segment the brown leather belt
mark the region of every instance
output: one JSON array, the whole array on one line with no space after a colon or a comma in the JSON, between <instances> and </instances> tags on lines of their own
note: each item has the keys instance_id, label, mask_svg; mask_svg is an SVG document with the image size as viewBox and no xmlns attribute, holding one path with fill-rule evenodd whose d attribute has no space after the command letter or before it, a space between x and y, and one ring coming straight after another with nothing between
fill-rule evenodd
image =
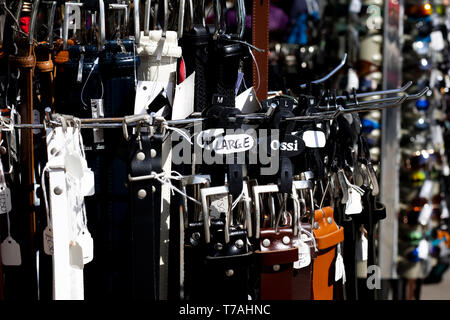
<instances>
[{"instance_id":1,"label":"brown leather belt","mask_svg":"<svg viewBox=\"0 0 450 320\"><path fill-rule=\"evenodd\" d=\"M333 300L333 289L335 273L334 263L337 243L338 244L344 240L344 229L336 224L333 215L333 207L326 207L315 211L314 228L313 232L315 237L318 250L317 256L314 260L313 271L313 292L314 300Z\"/></svg>"},{"instance_id":2,"label":"brown leather belt","mask_svg":"<svg viewBox=\"0 0 450 320\"><path fill-rule=\"evenodd\" d=\"M260 241L262 249L255 252L259 258L261 270L260 277L260 300L291 300L293 293L293 263L298 260L298 248L293 245L293 232L291 228L284 227L279 229L278 235L273 228L267 229L261 229Z\"/></svg>"},{"instance_id":3,"label":"brown leather belt","mask_svg":"<svg viewBox=\"0 0 450 320\"><path fill-rule=\"evenodd\" d=\"M8 57L11 66L19 68L21 73L22 102L19 108L19 112L22 123L33 123L33 79L34 69L36 65L36 59L33 45L28 44L28 40L24 43L18 42L19 51L17 56L9 55ZM33 130L22 130L21 135L20 160L22 181L24 186L34 186L34 173ZM26 190L27 203L29 208L30 228L30 232L32 248L30 248L34 254L33 243L33 239L36 232L36 220L34 206L34 188L27 187L23 189Z\"/></svg>"},{"instance_id":4,"label":"brown leather belt","mask_svg":"<svg viewBox=\"0 0 450 320\"><path fill-rule=\"evenodd\" d=\"M255 88L258 99L260 101L267 99L268 85L268 65L269 43L269 8L270 0L253 0L252 21L252 44L256 47L264 50L264 52L259 52L253 49L253 53L258 66L260 75L258 79L258 71L254 62L252 67L253 81L253 87ZM259 88L258 86L258 82L259 80Z\"/></svg>"}]
</instances>

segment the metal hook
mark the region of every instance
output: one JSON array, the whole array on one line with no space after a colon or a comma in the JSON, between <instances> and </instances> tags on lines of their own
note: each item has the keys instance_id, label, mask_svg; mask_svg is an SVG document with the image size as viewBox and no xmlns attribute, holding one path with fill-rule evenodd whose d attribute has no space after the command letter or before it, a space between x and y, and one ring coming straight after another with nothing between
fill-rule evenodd
<instances>
[{"instance_id":1,"label":"metal hook","mask_svg":"<svg viewBox=\"0 0 450 320\"><path fill-rule=\"evenodd\" d=\"M327 80L343 67L345 65L347 58L347 53L345 53L343 58L338 66L335 68L328 74L322 78L312 81L311 84L316 84L324 82ZM307 84L303 84L299 86L302 88L306 88L307 86Z\"/></svg>"},{"instance_id":2,"label":"metal hook","mask_svg":"<svg viewBox=\"0 0 450 320\"><path fill-rule=\"evenodd\" d=\"M32 45L33 45L35 29L36 24L37 16L39 5L39 0L34 0L33 2L32 9L32 13L30 22L29 37L29 44Z\"/></svg>"},{"instance_id":3,"label":"metal hook","mask_svg":"<svg viewBox=\"0 0 450 320\"><path fill-rule=\"evenodd\" d=\"M151 6L151 0L147 0L145 3L144 14L144 35L147 36L149 35L150 27ZM139 0L136 1L139 2Z\"/></svg>"},{"instance_id":4,"label":"metal hook","mask_svg":"<svg viewBox=\"0 0 450 320\"><path fill-rule=\"evenodd\" d=\"M129 6L128 4L110 3L108 8L112 10L124 10L125 19L124 20L124 29L128 29L127 28L129 21ZM120 23L119 25L119 31L120 29Z\"/></svg>"},{"instance_id":5,"label":"metal hook","mask_svg":"<svg viewBox=\"0 0 450 320\"><path fill-rule=\"evenodd\" d=\"M49 45L49 50L53 49L53 27L55 14L57 1L42 1L42 3L47 5L51 5L51 7L49 9L50 13L49 14L47 25L48 33L47 41Z\"/></svg>"},{"instance_id":6,"label":"metal hook","mask_svg":"<svg viewBox=\"0 0 450 320\"><path fill-rule=\"evenodd\" d=\"M216 38L220 35L224 34L226 29L226 24L224 14L224 9L225 5L224 0L214 0L213 4L214 8L215 26L215 31L213 37Z\"/></svg>"},{"instance_id":7,"label":"metal hook","mask_svg":"<svg viewBox=\"0 0 450 320\"><path fill-rule=\"evenodd\" d=\"M140 23L139 6L140 0L133 0L134 20L135 39L135 43L137 46L140 42Z\"/></svg>"}]
</instances>

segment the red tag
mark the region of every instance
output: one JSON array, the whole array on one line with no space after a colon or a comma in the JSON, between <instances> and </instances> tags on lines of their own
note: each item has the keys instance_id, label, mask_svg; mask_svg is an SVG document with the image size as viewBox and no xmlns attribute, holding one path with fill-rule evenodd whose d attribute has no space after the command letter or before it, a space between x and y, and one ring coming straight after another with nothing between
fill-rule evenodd
<instances>
[{"instance_id":1,"label":"red tag","mask_svg":"<svg viewBox=\"0 0 450 320\"><path fill-rule=\"evenodd\" d=\"M21 30L28 34L29 33L30 17L24 16L26 17L21 17L19 20Z\"/></svg>"},{"instance_id":2,"label":"red tag","mask_svg":"<svg viewBox=\"0 0 450 320\"><path fill-rule=\"evenodd\" d=\"M179 79L178 84L182 83L185 80L186 76L186 70L184 60L182 57L180 61L179 72Z\"/></svg>"}]
</instances>

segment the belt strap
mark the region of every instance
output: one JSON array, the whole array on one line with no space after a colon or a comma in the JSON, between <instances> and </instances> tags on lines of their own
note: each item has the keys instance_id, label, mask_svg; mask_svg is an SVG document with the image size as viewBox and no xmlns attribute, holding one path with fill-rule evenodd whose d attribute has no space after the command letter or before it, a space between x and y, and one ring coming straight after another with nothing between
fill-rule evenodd
<instances>
[{"instance_id":1,"label":"belt strap","mask_svg":"<svg viewBox=\"0 0 450 320\"><path fill-rule=\"evenodd\" d=\"M208 294L206 289L204 276L206 271L205 258L207 254L206 249L204 235L204 229L203 222L194 222L189 224L185 231L184 248L184 295L185 299L193 301L197 300L201 300L204 296Z\"/></svg>"},{"instance_id":2,"label":"belt strap","mask_svg":"<svg viewBox=\"0 0 450 320\"><path fill-rule=\"evenodd\" d=\"M247 237L247 231L238 229L230 230L229 234L230 238L229 242L225 244L225 234L224 230L225 224L222 220L215 220L211 226L211 241L208 247L208 254L206 258L207 282L213 286L215 292L214 297L209 296L205 298L223 299L248 300L250 263L252 257L252 253L249 249Z\"/></svg>"},{"instance_id":3,"label":"belt strap","mask_svg":"<svg viewBox=\"0 0 450 320\"><path fill-rule=\"evenodd\" d=\"M268 86L268 61L269 39L269 6L270 0L253 0L252 23L252 44L256 47L264 50L264 52L253 51L254 56L259 69L259 79L258 76L258 70L256 66L254 62L252 68L253 78L253 84L254 88L258 88L256 94L259 101L265 100L267 98ZM259 82L259 89L258 86L258 80Z\"/></svg>"},{"instance_id":4,"label":"belt strap","mask_svg":"<svg viewBox=\"0 0 450 320\"><path fill-rule=\"evenodd\" d=\"M260 300L292 300L293 292L293 264L298 258L298 248L293 246L292 240L293 238L293 233L291 228L280 228L278 234L272 229L261 229L260 242L261 248L257 253L260 263Z\"/></svg>"},{"instance_id":5,"label":"belt strap","mask_svg":"<svg viewBox=\"0 0 450 320\"><path fill-rule=\"evenodd\" d=\"M133 298L156 300L159 298L160 233L160 208L161 184L155 179L148 179L139 181L130 181L129 185L130 195L130 205L132 220L132 237L133 241L132 258L132 294ZM141 136L132 136L129 164L129 173L131 177L136 177L150 175L152 171L157 173L161 172L162 135L143 135Z\"/></svg>"},{"instance_id":6,"label":"belt strap","mask_svg":"<svg viewBox=\"0 0 450 320\"><path fill-rule=\"evenodd\" d=\"M29 255L24 255L22 263L30 279L26 280L33 284L29 287L34 291L31 296L35 296L36 288L37 284L35 270L36 270L35 259L32 258L35 252L33 240L36 232L36 217L34 207L35 202L34 193L34 188L29 189L23 186L34 186L34 173L33 130L23 130L21 133L20 158L20 163L22 187L22 194L26 200L19 202L18 207L22 210L24 226L29 226L30 234L27 236L23 250L25 252L34 252ZM9 56L9 62L20 69L21 73L21 82L22 102L18 109L22 123L33 123L33 77L36 60L34 50L34 45L24 44L19 44L19 54L16 56Z\"/></svg>"},{"instance_id":7,"label":"belt strap","mask_svg":"<svg viewBox=\"0 0 450 320\"><path fill-rule=\"evenodd\" d=\"M336 224L333 215L333 208L329 207L324 208L319 210L315 210L314 228L313 232L315 237L318 250L318 255L314 261L313 284L314 300L333 300L334 271L334 266L333 264L335 256L337 244L344 240L344 229Z\"/></svg>"}]
</instances>

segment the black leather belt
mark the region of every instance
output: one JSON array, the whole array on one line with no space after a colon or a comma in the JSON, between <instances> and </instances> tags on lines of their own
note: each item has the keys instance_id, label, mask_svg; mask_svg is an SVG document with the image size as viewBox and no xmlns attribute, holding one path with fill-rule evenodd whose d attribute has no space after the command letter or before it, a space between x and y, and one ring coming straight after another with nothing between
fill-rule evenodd
<instances>
[{"instance_id":1,"label":"black leather belt","mask_svg":"<svg viewBox=\"0 0 450 320\"><path fill-rule=\"evenodd\" d=\"M159 276L160 254L160 218L161 196L161 184L155 179L146 179L144 180L130 180L129 182L132 237L132 297L138 299L143 299L158 300L159 296ZM152 136L144 134L142 135L134 135L130 141L129 176L133 178L150 175L152 172L159 173L162 171L162 136L158 134Z\"/></svg>"}]
</instances>

